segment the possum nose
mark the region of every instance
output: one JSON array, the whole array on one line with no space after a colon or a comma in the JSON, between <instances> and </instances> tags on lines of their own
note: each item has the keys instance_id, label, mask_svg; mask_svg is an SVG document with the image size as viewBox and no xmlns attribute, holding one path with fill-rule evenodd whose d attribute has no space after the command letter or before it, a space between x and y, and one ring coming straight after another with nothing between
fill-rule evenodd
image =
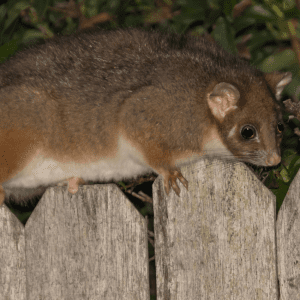
<instances>
[{"instance_id":1,"label":"possum nose","mask_svg":"<svg viewBox=\"0 0 300 300\"><path fill-rule=\"evenodd\" d=\"M278 165L281 161L281 156L276 153L273 153L272 155L267 158L266 163L267 166L273 166Z\"/></svg>"}]
</instances>

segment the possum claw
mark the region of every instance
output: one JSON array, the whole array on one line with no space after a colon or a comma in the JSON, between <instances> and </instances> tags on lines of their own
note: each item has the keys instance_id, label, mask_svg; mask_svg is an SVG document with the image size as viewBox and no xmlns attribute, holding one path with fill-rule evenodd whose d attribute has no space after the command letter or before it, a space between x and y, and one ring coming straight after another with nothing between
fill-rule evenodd
<instances>
[{"instance_id":1,"label":"possum claw","mask_svg":"<svg viewBox=\"0 0 300 300\"><path fill-rule=\"evenodd\" d=\"M176 170L172 170L174 171L170 171L168 176L165 178L164 183L165 190L168 195L170 190L170 186L169 182L171 181L171 184L172 188L179 197L180 195L180 189L176 181L176 179L179 179L181 183L185 186L186 189L188 189L188 182L183 176L180 171Z\"/></svg>"}]
</instances>

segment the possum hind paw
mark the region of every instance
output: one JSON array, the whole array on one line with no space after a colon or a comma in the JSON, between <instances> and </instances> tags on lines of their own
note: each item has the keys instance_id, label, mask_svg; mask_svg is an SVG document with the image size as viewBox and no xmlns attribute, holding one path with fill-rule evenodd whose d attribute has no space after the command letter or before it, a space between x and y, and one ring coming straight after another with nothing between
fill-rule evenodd
<instances>
[{"instance_id":1,"label":"possum hind paw","mask_svg":"<svg viewBox=\"0 0 300 300\"><path fill-rule=\"evenodd\" d=\"M82 185L87 183L81 178L75 177L71 177L73 178L70 178L57 184L59 186L69 185L68 186L68 192L70 192L72 194L76 194L78 191L79 185Z\"/></svg>"}]
</instances>

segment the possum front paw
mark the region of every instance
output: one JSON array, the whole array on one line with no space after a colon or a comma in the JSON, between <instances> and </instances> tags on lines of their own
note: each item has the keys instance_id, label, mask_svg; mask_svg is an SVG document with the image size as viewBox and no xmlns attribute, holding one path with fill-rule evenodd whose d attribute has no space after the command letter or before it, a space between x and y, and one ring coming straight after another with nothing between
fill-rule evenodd
<instances>
[{"instance_id":1,"label":"possum front paw","mask_svg":"<svg viewBox=\"0 0 300 300\"><path fill-rule=\"evenodd\" d=\"M183 176L180 171L175 169L176 170L171 170L168 175L164 177L164 185L166 193L169 194L170 190L170 180L171 182L171 186L177 195L178 196L180 196L180 189L176 181L176 179L179 179L180 181L185 187L188 191L188 182Z\"/></svg>"}]
</instances>

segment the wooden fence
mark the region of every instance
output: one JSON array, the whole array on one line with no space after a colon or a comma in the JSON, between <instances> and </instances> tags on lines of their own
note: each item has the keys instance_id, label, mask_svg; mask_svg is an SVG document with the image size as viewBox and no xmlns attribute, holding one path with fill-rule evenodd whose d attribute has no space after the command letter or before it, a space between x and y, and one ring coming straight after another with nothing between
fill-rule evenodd
<instances>
[{"instance_id":1,"label":"wooden fence","mask_svg":"<svg viewBox=\"0 0 300 300\"><path fill-rule=\"evenodd\" d=\"M195 164L181 168L183 175L189 182L189 192L182 187L179 199L172 190L169 197L165 196L161 179L156 180L153 186L154 209L157 300L232 299L291 299L300 299L300 202L300 172L296 177L290 188L276 221L275 197L244 164L223 162L218 160L201 160ZM64 187L49 188L24 227L4 204L0 209L0 299L9 300L95 300L101 299L150 300L149 291L147 228L145 220L114 184L81 187L77 195L71 196Z\"/></svg>"}]
</instances>

